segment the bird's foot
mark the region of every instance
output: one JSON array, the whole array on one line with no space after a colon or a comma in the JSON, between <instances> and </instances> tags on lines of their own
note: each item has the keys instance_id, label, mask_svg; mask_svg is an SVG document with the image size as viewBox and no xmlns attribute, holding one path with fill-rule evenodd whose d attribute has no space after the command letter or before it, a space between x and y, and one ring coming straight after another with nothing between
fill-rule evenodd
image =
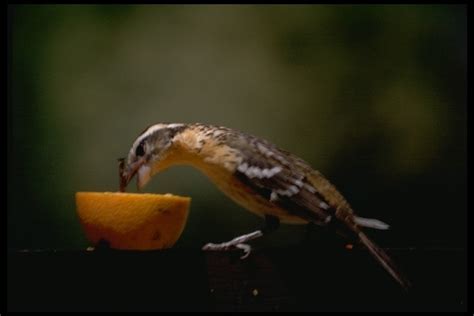
<instances>
[{"instance_id":1,"label":"bird's foot","mask_svg":"<svg viewBox=\"0 0 474 316\"><path fill-rule=\"evenodd\" d=\"M243 235L235 238L227 242L224 242L219 244L209 243L203 246L201 250L210 251L228 251L234 248L240 249L244 251L244 255L239 258L244 259L248 257L252 249L250 245L245 243L249 241L263 236L263 233L259 230L249 234Z\"/></svg>"}]
</instances>

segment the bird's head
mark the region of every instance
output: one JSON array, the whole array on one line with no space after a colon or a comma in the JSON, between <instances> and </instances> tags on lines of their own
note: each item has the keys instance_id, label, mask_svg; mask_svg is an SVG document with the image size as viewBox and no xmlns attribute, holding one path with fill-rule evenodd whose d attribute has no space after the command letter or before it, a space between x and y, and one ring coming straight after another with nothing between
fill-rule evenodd
<instances>
[{"instance_id":1,"label":"bird's head","mask_svg":"<svg viewBox=\"0 0 474 316\"><path fill-rule=\"evenodd\" d=\"M138 189L143 188L149 181L153 175L169 166L169 159L167 159L172 151L173 147L173 138L187 126L184 124L168 123L159 123L149 127L136 138L128 154L127 158L121 159L120 172L120 183L121 191L123 191L135 175L137 175L137 185Z\"/></svg>"}]
</instances>

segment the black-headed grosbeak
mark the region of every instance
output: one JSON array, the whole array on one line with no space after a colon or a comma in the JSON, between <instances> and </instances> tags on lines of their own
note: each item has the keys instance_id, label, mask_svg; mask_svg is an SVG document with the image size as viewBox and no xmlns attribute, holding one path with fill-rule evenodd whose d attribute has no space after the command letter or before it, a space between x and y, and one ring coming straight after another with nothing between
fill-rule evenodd
<instances>
[{"instance_id":1,"label":"black-headed grosbeak","mask_svg":"<svg viewBox=\"0 0 474 316\"><path fill-rule=\"evenodd\" d=\"M225 250L235 247L245 250L245 258L250 252L250 246L244 243L277 228L280 222L292 224L314 223L320 225L327 225L332 222L347 228L354 233L383 267L406 289L410 283L398 270L389 257L364 234L360 227L367 227L379 229L387 229L389 225L374 219L367 219L356 216L348 202L326 178L303 160L286 151L282 150L265 140L228 128L202 124L160 123L148 127L135 140L125 161L122 161L121 182L122 192L133 177L137 174L137 185L140 190L153 175L173 165L182 164L190 165L202 171L230 198L248 210L264 217L267 224L265 228L236 238L226 243L204 245L203 250Z\"/></svg>"}]
</instances>

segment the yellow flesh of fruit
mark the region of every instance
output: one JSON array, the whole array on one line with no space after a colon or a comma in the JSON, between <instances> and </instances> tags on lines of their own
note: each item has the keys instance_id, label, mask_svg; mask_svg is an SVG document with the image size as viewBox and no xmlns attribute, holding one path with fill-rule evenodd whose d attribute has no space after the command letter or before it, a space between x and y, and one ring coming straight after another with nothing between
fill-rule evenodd
<instances>
[{"instance_id":1,"label":"yellow flesh of fruit","mask_svg":"<svg viewBox=\"0 0 474 316\"><path fill-rule=\"evenodd\" d=\"M179 238L185 226L189 210L190 198L171 195L125 193L113 192L76 192L76 203L77 211L87 237L95 245L102 239L108 242L111 248L122 249L148 250L168 248L173 246Z\"/></svg>"}]
</instances>

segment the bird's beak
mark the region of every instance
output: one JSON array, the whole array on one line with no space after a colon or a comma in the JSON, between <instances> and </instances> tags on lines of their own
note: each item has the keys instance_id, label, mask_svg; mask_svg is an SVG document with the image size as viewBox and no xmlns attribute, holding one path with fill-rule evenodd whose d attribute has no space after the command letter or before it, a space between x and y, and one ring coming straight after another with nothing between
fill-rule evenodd
<instances>
[{"instance_id":1,"label":"bird's beak","mask_svg":"<svg viewBox=\"0 0 474 316\"><path fill-rule=\"evenodd\" d=\"M151 177L151 168L147 165L147 161L145 157L141 157L140 159L133 163L125 167L125 159L123 158L119 159L119 169L120 187L120 191L124 192L129 183L133 177L137 174L137 187L139 190L147 184Z\"/></svg>"}]
</instances>

